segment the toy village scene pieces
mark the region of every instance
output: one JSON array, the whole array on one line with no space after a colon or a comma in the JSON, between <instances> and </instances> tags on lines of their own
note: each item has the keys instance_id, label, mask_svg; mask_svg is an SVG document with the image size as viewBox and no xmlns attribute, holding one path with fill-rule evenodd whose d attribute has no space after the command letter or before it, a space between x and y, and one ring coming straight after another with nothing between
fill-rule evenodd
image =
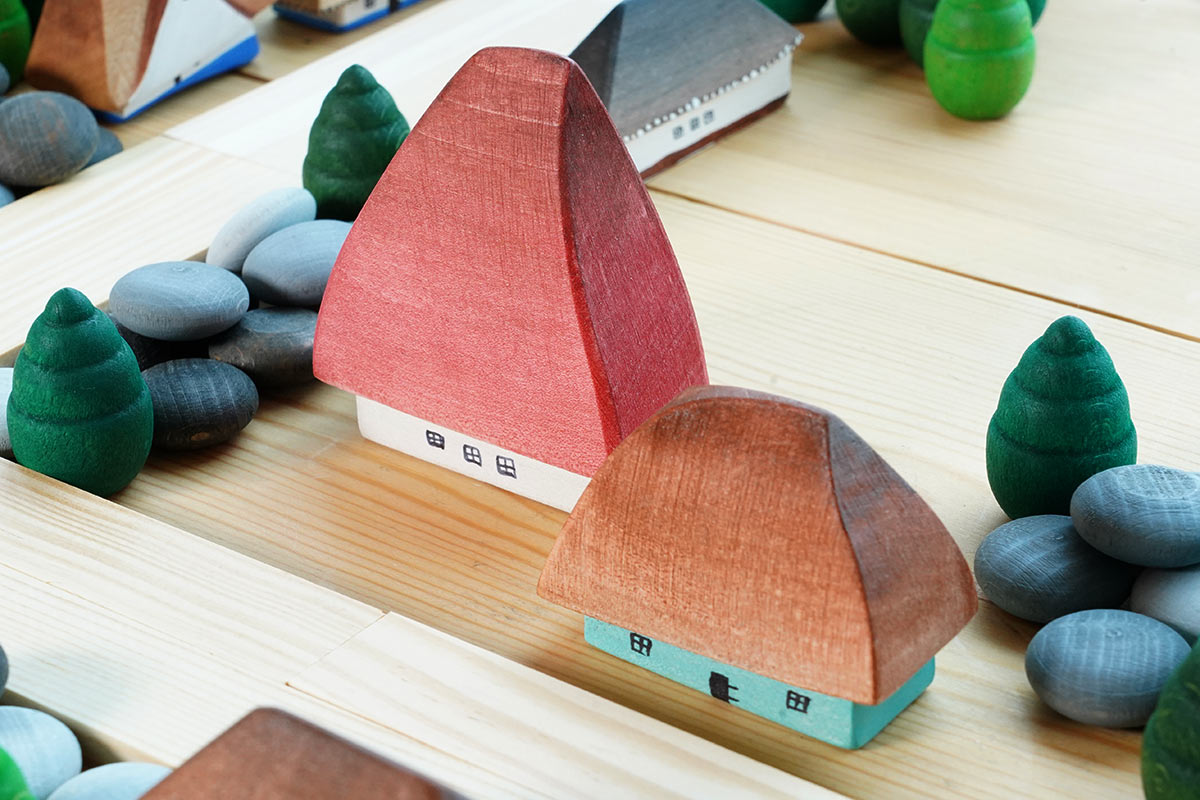
<instances>
[{"instance_id":1,"label":"toy village scene pieces","mask_svg":"<svg viewBox=\"0 0 1200 800\"><path fill-rule=\"evenodd\" d=\"M1086 773L1085 742L1115 741L1148 800L1200 800L1200 460L1163 459L1162 428L1142 403L1160 391L1131 352L1131 322L1112 310L1046 313L1075 301L1041 292L988 359L997 365L961 450L974 455L949 478L936 475L937 446L882 434L855 369L803 379L806 349L767 367L754 360L756 326L734 339L723 316L781 315L776 309L718 305L763 250L707 281L672 236L689 236L678 212L733 214L655 177L689 157L759 157L750 137L798 112L809 126L825 124L797 78L830 57L876 66L883 52L910 81L911 146L932 148L951 129L962 147L1022 130L1021 103L1034 88L1044 0L617 0L561 9L577 26L516 11L436 77L408 67L413 54L378 46L386 32L468 0L0 0L0 206L20 208L80 189L129 160L120 131L166 112L172 96L238 71L290 35L343 59L305 84L312 111L289 141L306 145L291 170L224 205L195 253L156 238L161 254L124 263L103 286L46 258L65 281L42 294L0 371L0 459L0 475L16 492L61 493L64 515L81 502L148 508L178 502L189 483L228 481L227 464L296 472L297 485L344 506L338 536L352 539L358 503L386 503L390 531L372 530L382 548L413 535L404 502L489 535L487 514L504 512L511 539L471 564L520 590L471 598L481 619L516 631L518 661L583 685L593 670L600 693L811 780L804 764L867 772L945 745L945 727L976 725L984 711L967 699L981 658L1004 684L1007 722ZM424 750L478 770L438 734L408 700L390 652L371 653L386 684L387 723L331 707L317 723L274 709L270 692L164 758L151 742L109 742L103 709L55 708L48 656L0 614L1 655L0 800L120 800L252 796L256 798L461 798ZM426 545L389 550L385 592L432 569ZM369 476L354 472L314 417L338 410ZM304 567L340 591L357 555L333 548L336 562ZM362 495L313 490L308 459ZM90 592L14 567L23 580L85 602ZM913 373L889 390L925 401L936 377ZM403 736L416 762L373 752L389 736ZM859 320L863 349L896 311L879 305L880 320ZM876 245L838 242L861 258L892 259ZM1009 293L950 264L946 278ZM234 508L259 487L246 476L226 497ZM234 623L248 638L266 619L249 611ZM430 82L427 101L415 104L405 80ZM303 686L322 648L287 677ZM519 539L529 517L547 530L540 540ZM400 471L429 497L390 485ZM1052 776L1055 796L1071 796L1069 778ZM259 557L243 530L227 540ZM251 138L270 121L249 120L239 132ZM859 797L854 781L839 774L837 789ZM420 622L445 620L413 601ZM531 607L544 631L526 636ZM1039 797L1037 781L1010 791Z\"/></svg>"}]
</instances>

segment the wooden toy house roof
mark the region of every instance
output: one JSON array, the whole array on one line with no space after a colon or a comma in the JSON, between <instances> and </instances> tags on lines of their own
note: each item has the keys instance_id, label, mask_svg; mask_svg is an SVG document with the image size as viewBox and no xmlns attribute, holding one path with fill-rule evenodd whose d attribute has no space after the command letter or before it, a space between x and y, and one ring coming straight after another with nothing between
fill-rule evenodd
<instances>
[{"instance_id":1,"label":"wooden toy house roof","mask_svg":"<svg viewBox=\"0 0 1200 800\"><path fill-rule=\"evenodd\" d=\"M694 100L726 89L790 54L800 38L796 30L757 0L626 0L614 8L571 55L592 82L622 135L629 135L641 128L653 127L656 120L691 107Z\"/></svg>"},{"instance_id":2,"label":"wooden toy house roof","mask_svg":"<svg viewBox=\"0 0 1200 800\"><path fill-rule=\"evenodd\" d=\"M622 442L593 478L566 523L547 561L537 589L543 597L601 620L794 686L870 704L881 702L902 685L966 624L977 608L973 580L961 552L935 514L877 453L834 415L791 400L746 390L711 386L688 390Z\"/></svg>"},{"instance_id":3,"label":"wooden toy house roof","mask_svg":"<svg viewBox=\"0 0 1200 800\"><path fill-rule=\"evenodd\" d=\"M681 273L655 209L621 139L587 79L573 61L547 52L493 47L479 52L458 72L414 128L374 190L343 246L324 295L316 336L314 366L318 378L404 412L579 474L591 475L618 441L685 387L708 382L698 330Z\"/></svg>"},{"instance_id":4,"label":"wooden toy house roof","mask_svg":"<svg viewBox=\"0 0 1200 800\"><path fill-rule=\"evenodd\" d=\"M145 800L217 800L222 797L249 800L452 800L460 796L285 712L261 708L247 715L143 796Z\"/></svg>"}]
</instances>

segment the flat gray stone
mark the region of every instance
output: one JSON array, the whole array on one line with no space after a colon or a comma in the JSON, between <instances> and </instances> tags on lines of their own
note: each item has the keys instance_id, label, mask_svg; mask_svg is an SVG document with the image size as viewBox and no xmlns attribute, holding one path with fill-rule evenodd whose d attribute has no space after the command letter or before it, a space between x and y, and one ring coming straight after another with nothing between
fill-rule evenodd
<instances>
[{"instance_id":1,"label":"flat gray stone","mask_svg":"<svg viewBox=\"0 0 1200 800\"><path fill-rule=\"evenodd\" d=\"M1188 656L1190 649L1182 637L1166 624L1133 612L1111 609L1094 609L1063 616L1049 623L1033 637L1026 654L1026 674L1033 689L1046 704L1063 715L1082 723L1115 728L1143 726L1154 709L1163 686L1174 669Z\"/></svg>"},{"instance_id":2,"label":"flat gray stone","mask_svg":"<svg viewBox=\"0 0 1200 800\"><path fill-rule=\"evenodd\" d=\"M1131 610L1156 619L1169 625L1181 634L1190 644L1195 645L1200 636L1200 564L1189 567L1169 570L1151 568L1144 570L1133 586L1130 602Z\"/></svg>"},{"instance_id":3,"label":"flat gray stone","mask_svg":"<svg viewBox=\"0 0 1200 800\"><path fill-rule=\"evenodd\" d=\"M99 128L91 111L78 100L58 92L31 92L7 99L0 104L0 182L12 186L38 187L57 183L77 173L88 161L98 145Z\"/></svg>"},{"instance_id":4,"label":"flat gray stone","mask_svg":"<svg viewBox=\"0 0 1200 800\"><path fill-rule=\"evenodd\" d=\"M60 786L80 773L82 766L82 754L78 740L66 725L48 714L37 710L14 706L0 706L0 747L9 753L21 771L32 794L39 800L45 800Z\"/></svg>"},{"instance_id":5,"label":"flat gray stone","mask_svg":"<svg viewBox=\"0 0 1200 800\"><path fill-rule=\"evenodd\" d=\"M13 367L2 367L0 371L0 457L12 460L13 456L12 446L7 427L7 409L8 399L11 394L13 377Z\"/></svg>"},{"instance_id":6,"label":"flat gray stone","mask_svg":"<svg viewBox=\"0 0 1200 800\"><path fill-rule=\"evenodd\" d=\"M315 219L316 211L316 201L306 189L289 187L272 191L260 196L239 210L220 228L209 247L206 257L207 263L235 272L240 272L247 256L256 246L270 235L290 226Z\"/></svg>"},{"instance_id":7,"label":"flat gray stone","mask_svg":"<svg viewBox=\"0 0 1200 800\"><path fill-rule=\"evenodd\" d=\"M98 144L96 150L86 164L84 168L89 167L123 151L123 146L120 140L110 129L100 127L98 134Z\"/></svg>"},{"instance_id":8,"label":"flat gray stone","mask_svg":"<svg viewBox=\"0 0 1200 800\"><path fill-rule=\"evenodd\" d=\"M1091 477L1078 488L1072 497L1070 511L1076 530L1092 546L1113 557L1129 563L1152 567L1175 568L1200 563L1200 474L1158 465L1128 465L1107 470Z\"/></svg>"},{"instance_id":9,"label":"flat gray stone","mask_svg":"<svg viewBox=\"0 0 1200 800\"><path fill-rule=\"evenodd\" d=\"M231 439L250 422L258 407L259 397L253 381L242 371L228 364L207 359L180 359L159 364L142 373L150 392L154 413L154 447L167 450L196 450L222 443Z\"/></svg>"},{"instance_id":10,"label":"flat gray stone","mask_svg":"<svg viewBox=\"0 0 1200 800\"><path fill-rule=\"evenodd\" d=\"M249 294L245 286L234 273L204 263L185 261L157 263L138 268L119 279L110 292L109 309L113 318L129 329L144 336L167 341L192 341L208 337L230 328L240 320L249 307Z\"/></svg>"},{"instance_id":11,"label":"flat gray stone","mask_svg":"<svg viewBox=\"0 0 1200 800\"><path fill-rule=\"evenodd\" d=\"M308 309L273 307L248 312L237 325L210 341L208 351L210 358L230 364L244 371L261 387L296 385L313 380L312 356L317 313Z\"/></svg>"},{"instance_id":12,"label":"flat gray stone","mask_svg":"<svg viewBox=\"0 0 1200 800\"><path fill-rule=\"evenodd\" d=\"M137 800L169 775L172 770L162 765L137 762L123 762L108 764L88 770L66 782L51 795L49 800Z\"/></svg>"},{"instance_id":13,"label":"flat gray stone","mask_svg":"<svg viewBox=\"0 0 1200 800\"><path fill-rule=\"evenodd\" d=\"M8 187L0 183L0 208L12 202L16 199L13 191Z\"/></svg>"},{"instance_id":14,"label":"flat gray stone","mask_svg":"<svg viewBox=\"0 0 1200 800\"><path fill-rule=\"evenodd\" d=\"M264 302L280 306L313 307L319 306L334 263L351 228L351 223L337 220L318 220L290 226L269 236L256 246L245 259L241 275L252 295Z\"/></svg>"},{"instance_id":15,"label":"flat gray stone","mask_svg":"<svg viewBox=\"0 0 1200 800\"><path fill-rule=\"evenodd\" d=\"M975 554L974 571L984 595L1002 609L1018 617L1036 622L1047 622L1061 616L1086 609L1119 607L1128 597L1138 571L1135 567L1104 555L1086 543L1074 530L1070 516L1040 515L1018 519L1000 526L985 538Z\"/></svg>"}]
</instances>

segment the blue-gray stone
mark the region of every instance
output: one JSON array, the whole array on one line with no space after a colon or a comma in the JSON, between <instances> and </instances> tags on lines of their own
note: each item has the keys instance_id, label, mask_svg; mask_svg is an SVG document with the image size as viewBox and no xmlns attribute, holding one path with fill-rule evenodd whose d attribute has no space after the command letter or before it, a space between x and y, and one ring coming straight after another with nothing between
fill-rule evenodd
<instances>
[{"instance_id":1,"label":"blue-gray stone","mask_svg":"<svg viewBox=\"0 0 1200 800\"><path fill-rule=\"evenodd\" d=\"M16 199L13 191L8 187L0 183L0 208L12 202Z\"/></svg>"},{"instance_id":2,"label":"blue-gray stone","mask_svg":"<svg viewBox=\"0 0 1200 800\"><path fill-rule=\"evenodd\" d=\"M207 340L176 342L147 337L133 331L121 324L109 311L108 316L112 321L118 332L130 347L137 361L139 370L143 370L166 361L184 358L201 358L207 355Z\"/></svg>"},{"instance_id":3,"label":"blue-gray stone","mask_svg":"<svg viewBox=\"0 0 1200 800\"><path fill-rule=\"evenodd\" d=\"M119 138L110 130L106 128L100 128L98 135L98 144L95 151L85 166L85 168L93 165L123 151L123 146Z\"/></svg>"},{"instance_id":4,"label":"blue-gray stone","mask_svg":"<svg viewBox=\"0 0 1200 800\"><path fill-rule=\"evenodd\" d=\"M1133 586L1130 602L1130 610L1152 617L1169 625L1181 634L1190 644L1195 645L1200 637L1200 565L1177 569L1145 569Z\"/></svg>"},{"instance_id":5,"label":"blue-gray stone","mask_svg":"<svg viewBox=\"0 0 1200 800\"><path fill-rule=\"evenodd\" d=\"M236 212L215 235L206 255L207 263L235 272L240 272L247 256L256 246L270 235L287 227L315 219L316 213L316 202L311 193L302 188L282 188L262 195Z\"/></svg>"},{"instance_id":6,"label":"blue-gray stone","mask_svg":"<svg viewBox=\"0 0 1200 800\"><path fill-rule=\"evenodd\" d=\"M161 765L136 762L111 763L88 770L66 782L51 795L49 800L137 800L168 776L172 770Z\"/></svg>"},{"instance_id":7,"label":"blue-gray stone","mask_svg":"<svg viewBox=\"0 0 1200 800\"><path fill-rule=\"evenodd\" d=\"M12 186L38 187L57 183L76 173L88 162L98 144L99 128L91 111L75 98L56 92L31 92L7 99L0 104L0 182Z\"/></svg>"},{"instance_id":8,"label":"blue-gray stone","mask_svg":"<svg viewBox=\"0 0 1200 800\"><path fill-rule=\"evenodd\" d=\"M975 555L974 571L984 595L1002 609L1016 616L1036 622L1047 622L1061 616L1086 609L1119 607L1128 597L1138 569L1105 555L1086 543L1074 530L1070 516L1040 515L1018 519L998 527L985 538Z\"/></svg>"},{"instance_id":9,"label":"blue-gray stone","mask_svg":"<svg viewBox=\"0 0 1200 800\"><path fill-rule=\"evenodd\" d=\"M324 219L294 225L272 234L256 246L246 258L242 270L242 276L252 295L266 303L283 306L315 307L320 304L328 279L341 248L351 228L351 222Z\"/></svg>"},{"instance_id":10,"label":"blue-gray stone","mask_svg":"<svg viewBox=\"0 0 1200 800\"><path fill-rule=\"evenodd\" d=\"M59 786L80 773L82 766L82 755L79 743L73 733L62 722L41 711L15 706L0 706L0 747L9 753L25 778L31 793L39 800L46 800Z\"/></svg>"},{"instance_id":11,"label":"blue-gray stone","mask_svg":"<svg viewBox=\"0 0 1200 800\"><path fill-rule=\"evenodd\" d=\"M207 359L180 359L159 364L142 373L150 392L154 416L153 444L157 448L169 450L195 450L229 441L249 423L257 409L259 400L255 384L244 372L228 364Z\"/></svg>"},{"instance_id":12,"label":"blue-gray stone","mask_svg":"<svg viewBox=\"0 0 1200 800\"><path fill-rule=\"evenodd\" d=\"M279 387L303 383L313 380L313 343L318 314L310 309L272 307L248 312L237 325L211 340L208 347L209 357L232 365L244 371L261 387Z\"/></svg>"},{"instance_id":13,"label":"blue-gray stone","mask_svg":"<svg viewBox=\"0 0 1200 800\"><path fill-rule=\"evenodd\" d=\"M6 94L11 85L11 78L7 70L2 63L0 66L0 95Z\"/></svg>"},{"instance_id":14,"label":"blue-gray stone","mask_svg":"<svg viewBox=\"0 0 1200 800\"><path fill-rule=\"evenodd\" d=\"M235 325L249 308L249 293L238 276L226 270L203 263L184 261L156 263L139 268L120 278L110 291L109 308L111 315L125 327L144 336L169 341L193 341L216 334Z\"/></svg>"},{"instance_id":15,"label":"blue-gray stone","mask_svg":"<svg viewBox=\"0 0 1200 800\"><path fill-rule=\"evenodd\" d=\"M11 394L13 378L13 367L2 367L0 371L0 458L13 459L13 450L7 427L7 409L8 399Z\"/></svg>"},{"instance_id":16,"label":"blue-gray stone","mask_svg":"<svg viewBox=\"0 0 1200 800\"><path fill-rule=\"evenodd\" d=\"M5 652L1 646L0 648L0 695L2 695L6 687L9 670L8 660Z\"/></svg>"},{"instance_id":17,"label":"blue-gray stone","mask_svg":"<svg viewBox=\"0 0 1200 800\"><path fill-rule=\"evenodd\" d=\"M1094 475L1078 487L1071 500L1071 517L1080 536L1095 548L1117 559L1142 566L1174 568L1200 563L1200 474L1157 465L1130 465L1113 468Z\"/></svg>"},{"instance_id":18,"label":"blue-gray stone","mask_svg":"<svg viewBox=\"0 0 1200 800\"><path fill-rule=\"evenodd\" d=\"M1033 637L1026 654L1026 674L1033 689L1046 704L1063 715L1082 723L1117 728L1142 726L1154 710L1159 695L1168 677L1190 652L1188 644L1178 633L1164 623L1133 612L1111 609L1094 609L1063 616L1049 623Z\"/></svg>"}]
</instances>

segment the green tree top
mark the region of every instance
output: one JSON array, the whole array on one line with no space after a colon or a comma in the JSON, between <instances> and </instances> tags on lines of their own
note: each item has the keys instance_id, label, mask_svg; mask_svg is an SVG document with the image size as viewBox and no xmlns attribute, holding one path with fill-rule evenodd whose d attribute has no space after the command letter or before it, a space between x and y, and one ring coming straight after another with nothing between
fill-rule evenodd
<instances>
[{"instance_id":1,"label":"green tree top","mask_svg":"<svg viewBox=\"0 0 1200 800\"><path fill-rule=\"evenodd\" d=\"M1200 800L1200 643L1196 644L1188 657L1173 674L1162 691L1156 709L1145 727L1142 754L1142 772L1143 786L1147 800Z\"/></svg>"}]
</instances>

